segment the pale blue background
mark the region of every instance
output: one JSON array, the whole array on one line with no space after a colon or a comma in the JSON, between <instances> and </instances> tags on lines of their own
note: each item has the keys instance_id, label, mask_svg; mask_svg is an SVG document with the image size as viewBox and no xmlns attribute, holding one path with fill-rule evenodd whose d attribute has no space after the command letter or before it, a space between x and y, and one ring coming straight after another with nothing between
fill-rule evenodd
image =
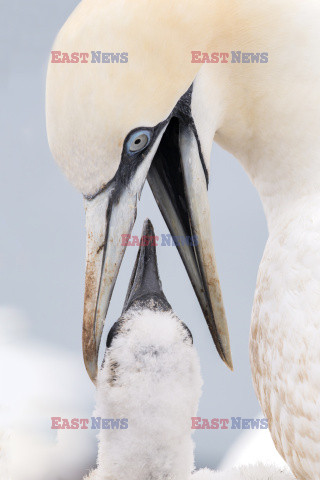
<instances>
[{"instance_id":1,"label":"pale blue background","mask_svg":"<svg viewBox=\"0 0 320 480\"><path fill-rule=\"evenodd\" d=\"M47 145L44 106L46 63L56 33L78 2L74 0L0 0L1 10L0 46L1 92L1 121L0 138L1 158L0 219L1 225L0 248L0 304L18 307L26 313L32 324L32 335L75 351L79 357L79 369L83 369L84 388L92 388L83 367L81 349L81 331L84 276L85 242L84 215L81 195L72 188L55 165ZM267 234L263 211L257 194L237 161L216 146L213 151L211 180L209 189L216 254L229 324L235 370L233 374L228 371L217 355L184 268L175 248L165 247L158 249L159 264L164 289L176 312L190 328L201 359L204 387L199 413L203 417L253 417L259 409L252 385L248 357L249 324L257 271ZM214 467L232 442L237 432L225 430L221 431L200 431L195 434L197 466ZM137 248L127 248L106 324L110 327L120 313ZM134 233L139 236L144 217L150 216L158 234L168 232L149 189L145 188L141 199ZM93 406L88 405L88 417Z\"/></svg>"}]
</instances>

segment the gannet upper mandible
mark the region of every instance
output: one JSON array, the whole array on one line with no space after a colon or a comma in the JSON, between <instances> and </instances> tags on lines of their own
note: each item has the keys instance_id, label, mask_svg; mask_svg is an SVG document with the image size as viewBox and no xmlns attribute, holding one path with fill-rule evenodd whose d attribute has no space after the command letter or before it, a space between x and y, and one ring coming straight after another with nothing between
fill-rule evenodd
<instances>
[{"instance_id":1,"label":"gannet upper mandible","mask_svg":"<svg viewBox=\"0 0 320 480\"><path fill-rule=\"evenodd\" d=\"M194 445L192 441L191 418L196 415L202 384L199 359L193 344L192 334L188 328L174 313L163 292L157 266L156 249L151 243L142 245L138 253L121 317L115 322L108 335L103 364L98 373L95 417L108 420L110 428L100 429L97 468L90 473L86 480L163 480L293 480L291 473L276 466L258 463L220 472L205 469L194 472ZM153 236L154 232L150 221L146 219L141 238Z\"/></svg>"},{"instance_id":2,"label":"gannet upper mandible","mask_svg":"<svg viewBox=\"0 0 320 480\"><path fill-rule=\"evenodd\" d=\"M202 307L220 355L231 366L231 357L222 300L214 260L206 185L213 139L240 161L259 192L268 221L269 239L260 267L252 317L250 352L254 385L276 446L299 479L318 479L320 468L320 385L319 381L320 347L319 313L320 309L320 172L319 163L320 141L320 82L319 1L269 0L262 2L251 0L182 0L173 2L150 0L83 0L60 31L53 49L71 53L103 50L128 53L128 64L49 64L47 81L47 127L50 146L56 160L71 181L85 196L88 239L83 345L85 362L91 378L95 379L97 356L103 323L124 250L119 241L120 234L129 233L134 221L137 200L146 176L172 234L198 234L199 246L179 249ZM191 51L214 52L268 52L267 64L191 63Z\"/></svg>"}]
</instances>

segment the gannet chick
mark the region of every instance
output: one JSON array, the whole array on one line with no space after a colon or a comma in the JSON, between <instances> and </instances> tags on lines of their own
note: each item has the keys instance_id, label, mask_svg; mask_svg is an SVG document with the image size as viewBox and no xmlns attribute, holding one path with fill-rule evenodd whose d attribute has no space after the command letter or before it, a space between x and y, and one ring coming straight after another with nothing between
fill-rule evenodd
<instances>
[{"instance_id":1,"label":"gannet chick","mask_svg":"<svg viewBox=\"0 0 320 480\"><path fill-rule=\"evenodd\" d=\"M202 382L199 359L193 344L191 333L184 323L175 315L163 293L158 273L155 246L149 245L140 247L130 283L122 315L109 331L104 361L97 378L97 404L95 416L117 422L120 428L100 429L97 468L89 474L86 480L175 480L187 480L192 476L193 480L291 480L292 476L272 466L257 465L221 472L204 469L193 474L194 464L191 419L196 413L201 393ZM151 223L148 219L144 226L142 238L155 237Z\"/></svg>"},{"instance_id":2,"label":"gannet chick","mask_svg":"<svg viewBox=\"0 0 320 480\"><path fill-rule=\"evenodd\" d=\"M198 355L192 345L191 331L176 317L163 293L157 267L155 246L140 247L122 315L109 332L104 360L97 379L97 399L96 416L111 419L127 419L128 429L101 429L99 437L98 467L88 478L92 480L112 479L123 480L143 480L171 478L185 480L193 469L193 443L191 437L191 417L196 413L202 385ZM145 221L143 236L155 236L150 221Z\"/></svg>"}]
</instances>

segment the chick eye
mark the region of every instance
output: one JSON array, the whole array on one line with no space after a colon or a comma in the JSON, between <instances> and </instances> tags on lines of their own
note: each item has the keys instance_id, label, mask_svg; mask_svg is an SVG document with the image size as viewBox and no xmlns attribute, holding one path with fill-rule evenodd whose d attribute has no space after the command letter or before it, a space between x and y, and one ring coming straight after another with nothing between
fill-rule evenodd
<instances>
[{"instance_id":1,"label":"chick eye","mask_svg":"<svg viewBox=\"0 0 320 480\"><path fill-rule=\"evenodd\" d=\"M140 130L132 134L127 143L127 148L129 153L134 153L142 151L150 142L151 138L150 132L147 130Z\"/></svg>"}]
</instances>

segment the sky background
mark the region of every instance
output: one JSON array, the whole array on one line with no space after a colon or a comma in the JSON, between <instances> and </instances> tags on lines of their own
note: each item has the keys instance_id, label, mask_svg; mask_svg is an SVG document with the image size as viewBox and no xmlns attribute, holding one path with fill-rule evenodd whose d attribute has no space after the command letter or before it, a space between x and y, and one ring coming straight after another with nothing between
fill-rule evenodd
<instances>
[{"instance_id":1,"label":"sky background","mask_svg":"<svg viewBox=\"0 0 320 480\"><path fill-rule=\"evenodd\" d=\"M59 29L78 2L74 0L0 0L1 21L0 30L0 78L1 114L0 145L1 152L0 175L1 180L0 199L0 306L18 308L28 318L29 328L28 338L64 349L78 357L79 371L83 372L83 388L88 398L88 417L94 403L94 391L84 369L81 348L81 336L85 259L85 233L83 203L81 195L71 187L55 165L47 144L44 106L46 66L53 41ZM158 259L163 288L175 312L190 328L200 358L204 382L203 393L198 414L204 418L240 416L251 419L260 410L252 386L248 354L248 343L251 311L257 272L267 235L266 221L258 195L238 162L229 154L214 145L212 157L209 191L215 249L229 326L234 367L234 373L229 372L217 354L192 288L177 251L172 247L158 247ZM195 432L197 466L215 467L239 432L229 430L215 431ZM108 314L105 334L119 316L137 251L136 247L127 248ZM140 235L143 221L148 216L152 221L157 235L168 232L147 184L140 201L133 234Z\"/></svg>"}]
</instances>

